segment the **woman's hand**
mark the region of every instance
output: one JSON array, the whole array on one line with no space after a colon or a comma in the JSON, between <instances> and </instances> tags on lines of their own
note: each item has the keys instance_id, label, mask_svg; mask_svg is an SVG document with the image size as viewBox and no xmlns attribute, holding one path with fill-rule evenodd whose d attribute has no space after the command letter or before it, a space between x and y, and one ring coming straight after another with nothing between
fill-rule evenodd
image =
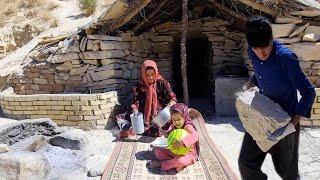
<instances>
[{"instance_id":1,"label":"woman's hand","mask_svg":"<svg viewBox=\"0 0 320 180\"><path fill-rule=\"evenodd\" d=\"M138 113L138 109L135 108L131 110L134 112L132 113L137 114Z\"/></svg>"},{"instance_id":2,"label":"woman's hand","mask_svg":"<svg viewBox=\"0 0 320 180\"><path fill-rule=\"evenodd\" d=\"M168 107L169 105L170 107L175 104L176 104L176 102L172 100L168 103Z\"/></svg>"}]
</instances>

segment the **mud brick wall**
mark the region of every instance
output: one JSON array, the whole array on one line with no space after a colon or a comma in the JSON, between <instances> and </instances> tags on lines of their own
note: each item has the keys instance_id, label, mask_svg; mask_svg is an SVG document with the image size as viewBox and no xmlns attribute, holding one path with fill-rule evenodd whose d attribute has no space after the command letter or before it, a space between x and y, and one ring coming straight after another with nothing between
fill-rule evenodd
<instances>
[{"instance_id":1,"label":"mud brick wall","mask_svg":"<svg viewBox=\"0 0 320 180\"><path fill-rule=\"evenodd\" d=\"M92 94L48 94L26 95L0 95L0 105L4 116L16 119L37 118L50 118L59 125L84 127L91 128L95 128L101 126L105 126L111 117L118 100L117 93L113 90L112 92Z\"/></svg>"}]
</instances>

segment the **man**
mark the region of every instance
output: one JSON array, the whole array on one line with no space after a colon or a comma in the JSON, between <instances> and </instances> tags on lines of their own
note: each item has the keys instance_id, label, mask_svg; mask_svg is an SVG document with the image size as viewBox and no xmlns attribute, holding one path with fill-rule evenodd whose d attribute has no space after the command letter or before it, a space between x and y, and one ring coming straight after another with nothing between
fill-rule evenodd
<instances>
[{"instance_id":1,"label":"man","mask_svg":"<svg viewBox=\"0 0 320 180\"><path fill-rule=\"evenodd\" d=\"M267 153L271 154L276 171L283 179L291 180L295 180L299 178L298 167L298 151L300 126L299 122L302 117L310 117L310 112L315 96L315 92L314 88L310 83L300 68L297 56L289 49L277 41L273 40L272 31L269 21L265 18L260 16L254 16L247 21L245 27L245 32L248 45L248 55L252 61L254 72L249 84L257 86L260 92L278 104L292 117L291 122L296 127L296 132L290 134L281 140L267 152L263 152L257 145L249 133L245 133L239 158L239 168L243 180L256 180L267 179L267 175L260 170ZM298 102L297 89L302 97Z\"/></svg>"}]
</instances>

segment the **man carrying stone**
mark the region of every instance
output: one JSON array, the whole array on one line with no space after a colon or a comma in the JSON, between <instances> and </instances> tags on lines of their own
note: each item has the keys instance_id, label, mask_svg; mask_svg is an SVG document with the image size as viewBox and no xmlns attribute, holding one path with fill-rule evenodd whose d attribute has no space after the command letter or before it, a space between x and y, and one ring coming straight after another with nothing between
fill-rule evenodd
<instances>
[{"instance_id":1,"label":"man carrying stone","mask_svg":"<svg viewBox=\"0 0 320 180\"><path fill-rule=\"evenodd\" d=\"M248 54L253 64L254 74L248 84L248 88L256 85L259 89L260 93L266 96L279 105L291 116L291 123L296 127L296 132L290 134L282 139L270 149L264 153L257 145L250 134L245 133L238 162L241 175L243 180L256 180L267 179L267 175L260 170L267 153L271 154L276 171L283 179L290 180L295 180L299 178L298 167L298 151L300 126L299 122L302 117L310 117L310 112L315 96L315 92L314 88L310 83L300 68L298 58L292 51L273 39L270 23L266 18L259 16L254 16L247 21L245 27L245 32L248 45ZM302 97L298 102L297 89Z\"/></svg>"}]
</instances>

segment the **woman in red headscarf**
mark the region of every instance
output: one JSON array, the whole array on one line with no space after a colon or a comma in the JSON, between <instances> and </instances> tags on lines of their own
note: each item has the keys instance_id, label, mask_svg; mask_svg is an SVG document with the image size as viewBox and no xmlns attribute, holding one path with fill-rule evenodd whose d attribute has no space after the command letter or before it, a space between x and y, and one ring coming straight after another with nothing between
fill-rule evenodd
<instances>
[{"instance_id":1,"label":"woman in red headscarf","mask_svg":"<svg viewBox=\"0 0 320 180\"><path fill-rule=\"evenodd\" d=\"M155 136L155 137L160 135L158 126L151 124L152 118L159 112L168 105L174 105L177 101L175 93L172 90L170 85L168 81L159 74L157 66L155 62L151 60L147 60L143 62L141 69L139 82L136 85L133 90L134 95L133 100L131 107L132 112L143 112L144 118L145 130L144 135L149 136ZM119 135L123 137L129 135L127 131L122 131Z\"/></svg>"}]
</instances>

